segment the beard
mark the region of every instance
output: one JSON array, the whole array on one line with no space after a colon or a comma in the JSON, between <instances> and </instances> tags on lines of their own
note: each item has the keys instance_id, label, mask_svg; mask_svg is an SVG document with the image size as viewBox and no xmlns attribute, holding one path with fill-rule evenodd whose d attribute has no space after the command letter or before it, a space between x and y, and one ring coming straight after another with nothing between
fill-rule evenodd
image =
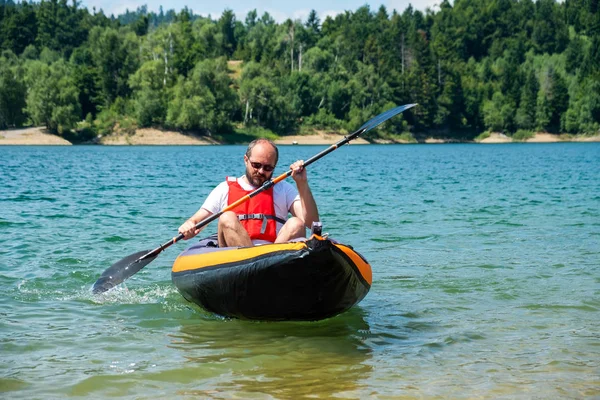
<instances>
[{"instance_id":1,"label":"beard","mask_svg":"<svg viewBox=\"0 0 600 400\"><path fill-rule=\"evenodd\" d=\"M257 171L253 172L252 172L247 168L245 174L248 182L252 185L256 187L259 187L263 185L265 181L267 181L272 173L268 176Z\"/></svg>"}]
</instances>

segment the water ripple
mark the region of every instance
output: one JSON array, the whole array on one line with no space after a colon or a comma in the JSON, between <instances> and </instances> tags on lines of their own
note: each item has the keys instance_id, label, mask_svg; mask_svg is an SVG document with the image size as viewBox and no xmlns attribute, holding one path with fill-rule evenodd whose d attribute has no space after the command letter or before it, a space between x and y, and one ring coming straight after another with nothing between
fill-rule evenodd
<instances>
[{"instance_id":1,"label":"water ripple","mask_svg":"<svg viewBox=\"0 0 600 400\"><path fill-rule=\"evenodd\" d=\"M199 208L205 195L227 175L241 174L243 146L189 147L0 147L0 234L4 240L0 255L0 365L3 371L0 386L9 398L65 398L70 396L137 398L531 398L598 398L600 282L598 242L600 219L600 144L518 144L502 146L451 145L431 146L347 146L318 161L309 170L310 180L327 233L361 252L373 267L373 286L368 296L355 309L331 319L317 322L262 323L221 318L185 301L170 282L170 265L189 242L178 242L122 286L97 296L90 289L103 270L132 252L155 247L176 234L177 227ZM281 146L280 166L311 157L318 149L314 146ZM206 228L208 235L216 230L214 224Z\"/></svg>"}]
</instances>

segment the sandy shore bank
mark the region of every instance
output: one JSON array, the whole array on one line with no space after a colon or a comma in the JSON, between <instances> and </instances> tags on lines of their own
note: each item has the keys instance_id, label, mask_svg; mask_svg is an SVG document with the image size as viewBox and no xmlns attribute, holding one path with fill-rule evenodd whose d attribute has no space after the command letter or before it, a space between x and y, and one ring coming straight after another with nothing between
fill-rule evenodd
<instances>
[{"instance_id":1,"label":"sandy shore bank","mask_svg":"<svg viewBox=\"0 0 600 400\"><path fill-rule=\"evenodd\" d=\"M330 145L335 143L343 139L344 135L332 133L319 132L319 133L312 135L297 135L281 137L281 138L274 141L276 144L287 145ZM369 144L369 142L359 137L351 142L353 144Z\"/></svg>"},{"instance_id":2,"label":"sandy shore bank","mask_svg":"<svg viewBox=\"0 0 600 400\"><path fill-rule=\"evenodd\" d=\"M502 133L491 133L490 136L478 142L481 143L511 143L512 139L504 134Z\"/></svg>"},{"instance_id":3,"label":"sandy shore bank","mask_svg":"<svg viewBox=\"0 0 600 400\"><path fill-rule=\"evenodd\" d=\"M138 129L134 135L109 135L98 139L97 143L103 145L213 145L222 143L207 137L173 131L146 128ZM27 128L0 131L0 145L71 145L70 142L56 135L48 133L46 129L41 127ZM344 135L320 131L315 134L286 136L277 139L275 143L282 145L331 145L342 139ZM564 135L555 135L544 133L539 133L525 142L540 143L565 142L600 142L600 135L592 136L579 136L571 137ZM501 133L492 133L489 137L477 143L509 143L513 142L512 138ZM445 139L429 138L424 143L446 143ZM355 144L368 144L369 142L360 137L350 143ZM381 140L376 143L390 143L389 141Z\"/></svg>"},{"instance_id":4,"label":"sandy shore bank","mask_svg":"<svg viewBox=\"0 0 600 400\"><path fill-rule=\"evenodd\" d=\"M566 135L557 135L545 133L536 133L533 137L526 140L523 142L532 143L545 143L568 142L600 142L600 135L590 136L577 136L573 137ZM489 137L478 142L480 143L507 143L518 142L502 133L491 133Z\"/></svg>"},{"instance_id":5,"label":"sandy shore bank","mask_svg":"<svg viewBox=\"0 0 600 400\"><path fill-rule=\"evenodd\" d=\"M42 127L34 127L30 128L18 129L0 131L0 145L71 145L70 142L56 135L48 133L46 129Z\"/></svg>"},{"instance_id":6,"label":"sandy shore bank","mask_svg":"<svg viewBox=\"0 0 600 400\"><path fill-rule=\"evenodd\" d=\"M108 145L205 145L220 144L220 143L207 137L203 137L190 134L184 134L180 132L145 128L143 129L138 129L134 135L111 135L100 138L97 144Z\"/></svg>"}]
</instances>

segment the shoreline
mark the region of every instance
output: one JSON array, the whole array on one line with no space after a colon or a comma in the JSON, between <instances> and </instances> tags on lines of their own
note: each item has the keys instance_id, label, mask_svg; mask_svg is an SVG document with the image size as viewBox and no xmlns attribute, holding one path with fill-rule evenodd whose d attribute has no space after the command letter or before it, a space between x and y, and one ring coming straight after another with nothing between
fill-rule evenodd
<instances>
[{"instance_id":1,"label":"shoreline","mask_svg":"<svg viewBox=\"0 0 600 400\"><path fill-rule=\"evenodd\" d=\"M138 129L134 135L110 135L98 138L95 143L83 143L80 145L114 145L118 146L137 145L219 145L226 144L209 137L151 128ZM75 145L66 139L50 133L44 127L32 127L28 128L15 129L0 131L0 145ZM490 136L480 141L467 141L458 143L498 144L503 143L546 143L569 142L600 142L600 135L589 136L577 135L573 136L539 133L524 141L515 141L511 138L501 133L491 133ZM293 135L281 137L273 141L279 145L331 145L342 139L345 135L328 132L319 131L311 135ZM434 144L457 143L457 141L430 137L421 143ZM376 140L375 144L407 144L403 141ZM371 144L364 139L356 138L351 144Z\"/></svg>"}]
</instances>

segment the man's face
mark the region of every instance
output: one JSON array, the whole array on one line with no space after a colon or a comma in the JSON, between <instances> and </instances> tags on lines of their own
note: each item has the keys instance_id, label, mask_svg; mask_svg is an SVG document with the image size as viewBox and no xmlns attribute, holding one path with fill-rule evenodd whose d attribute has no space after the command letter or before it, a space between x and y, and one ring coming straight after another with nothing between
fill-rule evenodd
<instances>
[{"instance_id":1,"label":"man's face","mask_svg":"<svg viewBox=\"0 0 600 400\"><path fill-rule=\"evenodd\" d=\"M277 163L275 150L269 143L258 143L252 150L250 157L244 155L244 159L246 167L246 175L248 182L255 186L260 186L273 175L273 170Z\"/></svg>"}]
</instances>

